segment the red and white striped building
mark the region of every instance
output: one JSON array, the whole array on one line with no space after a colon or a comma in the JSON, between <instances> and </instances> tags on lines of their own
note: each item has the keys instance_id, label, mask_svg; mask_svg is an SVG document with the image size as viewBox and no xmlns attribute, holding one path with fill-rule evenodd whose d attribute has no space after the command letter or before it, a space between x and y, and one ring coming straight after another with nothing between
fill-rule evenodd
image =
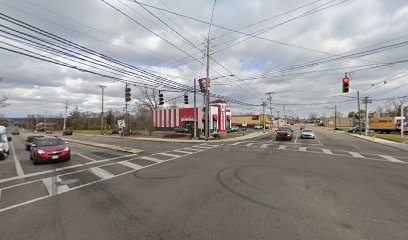
<instances>
[{"instance_id":1,"label":"red and white striped building","mask_svg":"<svg viewBox=\"0 0 408 240\"><path fill-rule=\"evenodd\" d=\"M186 127L193 127L194 119L194 108L167 108L165 109L160 109L152 111L152 116L153 124L157 130L161 130L172 129L179 126ZM219 100L210 103L210 132L225 132L231 125L231 109L226 106L226 102ZM204 108L196 108L197 119L198 123L198 129L204 129Z\"/></svg>"}]
</instances>

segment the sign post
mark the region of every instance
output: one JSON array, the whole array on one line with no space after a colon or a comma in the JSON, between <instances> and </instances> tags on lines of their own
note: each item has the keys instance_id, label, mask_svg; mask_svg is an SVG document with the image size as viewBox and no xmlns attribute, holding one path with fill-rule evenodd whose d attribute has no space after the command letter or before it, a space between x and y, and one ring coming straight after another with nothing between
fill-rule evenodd
<instances>
[{"instance_id":1,"label":"sign post","mask_svg":"<svg viewBox=\"0 0 408 240\"><path fill-rule=\"evenodd\" d=\"M124 145L124 147L126 147L125 136L124 128L126 127L125 120L123 119L124 120L119 120L117 121L118 125L118 128L120 128L122 132L123 139Z\"/></svg>"}]
</instances>

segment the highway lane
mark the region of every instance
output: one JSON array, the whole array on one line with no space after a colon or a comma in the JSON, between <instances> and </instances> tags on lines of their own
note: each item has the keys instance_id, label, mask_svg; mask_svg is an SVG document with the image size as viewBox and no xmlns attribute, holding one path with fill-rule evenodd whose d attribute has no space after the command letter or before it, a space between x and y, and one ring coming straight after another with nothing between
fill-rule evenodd
<instances>
[{"instance_id":1,"label":"highway lane","mask_svg":"<svg viewBox=\"0 0 408 240\"><path fill-rule=\"evenodd\" d=\"M295 151L285 151L274 148L269 151L261 151L257 148L240 149L235 145L224 145L200 152L104 181L0 213L0 239L178 239L379 239L405 239L408 234L408 185L407 164L334 155Z\"/></svg>"}]
</instances>

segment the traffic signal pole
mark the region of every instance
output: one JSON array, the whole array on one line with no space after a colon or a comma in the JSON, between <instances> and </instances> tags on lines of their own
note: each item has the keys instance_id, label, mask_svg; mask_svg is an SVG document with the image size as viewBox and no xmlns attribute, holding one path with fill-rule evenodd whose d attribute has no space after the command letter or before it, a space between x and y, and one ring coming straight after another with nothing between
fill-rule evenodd
<instances>
[{"instance_id":1,"label":"traffic signal pole","mask_svg":"<svg viewBox=\"0 0 408 240\"><path fill-rule=\"evenodd\" d=\"M359 131L359 135L361 135L361 116L360 101L360 96L359 91L357 91L357 95L358 111L358 117Z\"/></svg>"},{"instance_id":2,"label":"traffic signal pole","mask_svg":"<svg viewBox=\"0 0 408 240\"><path fill-rule=\"evenodd\" d=\"M104 120L103 122L104 116L104 89L107 87L103 85L98 85L98 87L100 87L102 91L102 99L101 114L101 135L104 135L104 130L103 132L104 126L103 126L104 124Z\"/></svg>"}]
</instances>

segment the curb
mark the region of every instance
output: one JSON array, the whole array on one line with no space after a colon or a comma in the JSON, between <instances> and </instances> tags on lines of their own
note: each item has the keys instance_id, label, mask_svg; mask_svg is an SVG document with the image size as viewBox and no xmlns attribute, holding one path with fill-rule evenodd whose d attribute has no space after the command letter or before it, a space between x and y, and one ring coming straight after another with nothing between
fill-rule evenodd
<instances>
[{"instance_id":1,"label":"curb","mask_svg":"<svg viewBox=\"0 0 408 240\"><path fill-rule=\"evenodd\" d=\"M105 144L89 142L88 141L76 140L74 139L60 138L67 142L71 142L84 145L89 146L97 147L110 150L124 152L129 153L136 154L144 152L144 150L137 149L118 146Z\"/></svg>"}]
</instances>

